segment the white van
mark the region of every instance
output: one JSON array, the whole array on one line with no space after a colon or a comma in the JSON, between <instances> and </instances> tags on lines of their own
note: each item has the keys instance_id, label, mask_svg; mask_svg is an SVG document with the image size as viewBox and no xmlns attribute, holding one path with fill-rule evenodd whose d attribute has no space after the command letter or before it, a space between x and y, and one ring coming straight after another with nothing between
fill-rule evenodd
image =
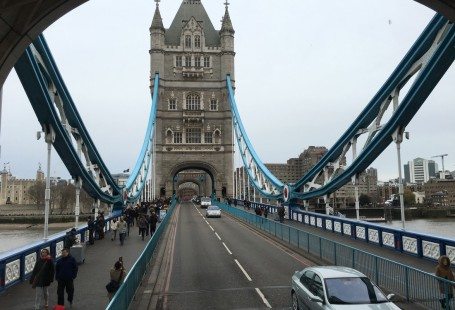
<instances>
[{"instance_id":1,"label":"white van","mask_svg":"<svg viewBox=\"0 0 455 310\"><path fill-rule=\"evenodd\" d=\"M206 208L211 205L211 198L207 197L203 197L201 198L201 202L200 204L201 208Z\"/></svg>"}]
</instances>

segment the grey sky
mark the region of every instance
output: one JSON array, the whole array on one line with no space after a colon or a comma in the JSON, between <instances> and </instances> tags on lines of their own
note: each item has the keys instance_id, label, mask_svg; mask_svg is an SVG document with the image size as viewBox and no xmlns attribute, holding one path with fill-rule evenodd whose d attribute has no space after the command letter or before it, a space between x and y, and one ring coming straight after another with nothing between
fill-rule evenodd
<instances>
[{"instance_id":1,"label":"grey sky","mask_svg":"<svg viewBox=\"0 0 455 310\"><path fill-rule=\"evenodd\" d=\"M283 162L290 157L295 157L311 144L331 147L382 85L434 14L431 10L411 0L348 0L344 1L292 0L269 1L259 0L231 0L230 13L236 33L236 98L242 118L253 145L264 162ZM98 0L88 2L60 19L44 33L68 87L88 129L110 171L116 173L133 166L142 143L150 107L149 80L149 28L156 3L150 0L121 1ZM2 149L1 162L10 162L12 173L21 178L33 178L39 162L45 163L46 148L44 142L36 140L36 132L40 127L14 70L4 85L1 145ZM403 162L419 157L429 158L433 155L448 153L446 169L455 170L454 118L455 112L453 89L455 82L455 72L452 66L408 127L412 138L401 146ZM380 179L385 180L397 176L395 148L391 146L371 165L378 169ZM224 8L222 0L202 0L216 29L220 28ZM160 8L165 28L169 26L182 0L162 0ZM51 174L68 177L66 169L55 154Z\"/></svg>"}]
</instances>

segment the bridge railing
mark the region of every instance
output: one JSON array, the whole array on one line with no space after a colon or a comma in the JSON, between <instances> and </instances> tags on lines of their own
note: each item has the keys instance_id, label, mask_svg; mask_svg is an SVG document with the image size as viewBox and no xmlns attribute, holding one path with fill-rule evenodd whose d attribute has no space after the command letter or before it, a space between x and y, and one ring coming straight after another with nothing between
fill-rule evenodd
<instances>
[{"instance_id":1,"label":"bridge railing","mask_svg":"<svg viewBox=\"0 0 455 310\"><path fill-rule=\"evenodd\" d=\"M274 236L279 239L312 255L324 264L351 267L365 274L388 293L392 293L404 299L408 302L420 304L427 309L441 309L440 298L444 299L450 309L455 309L455 303L449 296L455 283L438 277L434 275L400 263L321 237L301 230L245 211L225 204L218 203L222 210ZM441 295L440 289L447 293ZM313 218L316 224L316 217Z\"/></svg>"},{"instance_id":2,"label":"bridge railing","mask_svg":"<svg viewBox=\"0 0 455 310\"><path fill-rule=\"evenodd\" d=\"M128 309L131 302L145 275L153 254L158 244L160 238L167 225L176 205L176 199L174 198L166 215L152 237L149 241L139 257L136 261L126 277L124 281L106 308L108 310L121 310Z\"/></svg>"},{"instance_id":3,"label":"bridge railing","mask_svg":"<svg viewBox=\"0 0 455 310\"><path fill-rule=\"evenodd\" d=\"M305 211L295 207L290 207L289 218L290 219L312 227L331 232L364 242L391 249L407 254L437 262L440 255L447 255L451 261L455 261L455 240L429 234L422 233L394 228L372 223L318 213ZM259 206L269 208L270 213L276 213L276 206L251 202L251 207ZM243 200L237 200L237 205L243 206Z\"/></svg>"},{"instance_id":4,"label":"bridge railing","mask_svg":"<svg viewBox=\"0 0 455 310\"><path fill-rule=\"evenodd\" d=\"M306 225L318 228L322 230L328 231L382 247L393 249L400 252L419 257L436 261L442 255L447 255L453 262L455 258L455 241L433 235L398 229L372 223L322 214L300 210L296 208L290 208L290 219L297 221Z\"/></svg>"},{"instance_id":5,"label":"bridge railing","mask_svg":"<svg viewBox=\"0 0 455 310\"><path fill-rule=\"evenodd\" d=\"M57 260L61 257L61 252L64 246L64 241L66 232L64 231L50 236L48 240L43 240L32 243L0 255L0 293L17 284L25 281L30 278L32 272L36 261L39 256L40 251L45 248L49 250L52 256ZM89 238L89 232L86 224L83 226L79 226L76 230L76 238L79 243L87 242ZM104 230L107 231L110 229L111 221L117 218L121 215L121 212L115 212L105 217L105 223Z\"/></svg>"}]
</instances>

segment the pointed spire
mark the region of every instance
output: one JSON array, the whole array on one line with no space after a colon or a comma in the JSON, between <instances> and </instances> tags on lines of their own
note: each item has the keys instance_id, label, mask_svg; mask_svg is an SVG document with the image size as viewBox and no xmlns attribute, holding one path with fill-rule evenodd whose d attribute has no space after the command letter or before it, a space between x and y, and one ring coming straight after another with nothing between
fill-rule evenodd
<instances>
[{"instance_id":1,"label":"pointed spire","mask_svg":"<svg viewBox=\"0 0 455 310\"><path fill-rule=\"evenodd\" d=\"M159 29L164 31L165 29L163 24L161 15L159 9L159 4L160 0L155 0L156 4L156 8L150 29Z\"/></svg>"},{"instance_id":2,"label":"pointed spire","mask_svg":"<svg viewBox=\"0 0 455 310\"><path fill-rule=\"evenodd\" d=\"M228 32L233 33L231 34L235 33L230 17L228 7L230 3L226 0L225 5L225 14L222 21L222 26L220 31L223 32L227 31Z\"/></svg>"}]
</instances>

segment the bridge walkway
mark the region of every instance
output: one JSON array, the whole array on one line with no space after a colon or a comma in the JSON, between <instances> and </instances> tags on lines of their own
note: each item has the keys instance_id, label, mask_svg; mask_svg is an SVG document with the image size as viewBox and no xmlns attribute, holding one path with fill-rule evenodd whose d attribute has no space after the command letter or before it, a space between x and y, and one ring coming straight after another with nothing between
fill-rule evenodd
<instances>
[{"instance_id":1,"label":"bridge walkway","mask_svg":"<svg viewBox=\"0 0 455 310\"><path fill-rule=\"evenodd\" d=\"M108 303L107 293L105 286L109 281L109 271L121 255L128 272L144 248L151 236L147 236L143 242L138 235L138 228L135 226L130 229L130 235L126 237L124 245L120 246L118 235L116 241L111 241L111 232L106 232L106 237L102 240L95 240L95 245L87 245L85 263L79 266L78 276L74 282L75 290L72 310L85 309L105 309ZM0 301L1 309L19 310L30 309L34 309L34 304L35 292L27 281L16 285L8 289L0 295ZM49 289L49 310L57 303L57 284L54 280ZM67 307L66 295L65 292L65 302Z\"/></svg>"},{"instance_id":2,"label":"bridge walkway","mask_svg":"<svg viewBox=\"0 0 455 310\"><path fill-rule=\"evenodd\" d=\"M301 230L333 241L339 243L344 244L357 249L377 255L384 258L428 272L433 274L435 273L437 264L429 259L422 258L397 251L390 248L381 247L377 245L369 243L332 232L315 227L310 226L293 220L285 219L284 224L297 228ZM239 209L247 211L254 214L254 209L246 210L241 206L237 206ZM268 219L274 219L278 216L275 214L269 214Z\"/></svg>"}]
</instances>

